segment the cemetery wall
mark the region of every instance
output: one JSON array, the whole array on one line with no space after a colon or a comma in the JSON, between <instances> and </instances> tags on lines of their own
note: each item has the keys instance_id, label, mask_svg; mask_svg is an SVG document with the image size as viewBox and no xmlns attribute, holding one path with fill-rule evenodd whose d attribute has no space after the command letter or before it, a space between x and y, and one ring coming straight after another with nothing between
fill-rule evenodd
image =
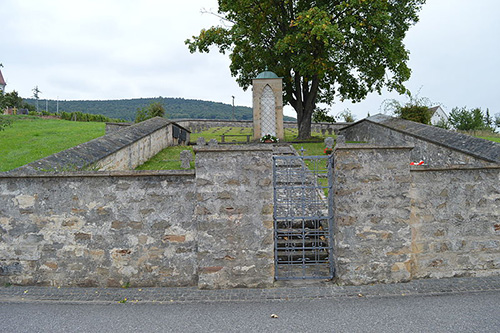
<instances>
[{"instance_id":1,"label":"cemetery wall","mask_svg":"<svg viewBox=\"0 0 500 333\"><path fill-rule=\"evenodd\" d=\"M439 128L383 115L377 115L365 119L339 130L339 134L343 135L349 141L356 141L367 142L379 145L393 145L410 143L415 146L410 155L411 160L415 162L422 160L428 165L436 166L459 165L470 165L481 166L494 165L500 163L500 147L497 143Z\"/></svg>"},{"instance_id":2,"label":"cemetery wall","mask_svg":"<svg viewBox=\"0 0 500 333\"><path fill-rule=\"evenodd\" d=\"M193 221L195 182L193 173L143 173L139 172L117 173L102 173L89 172L52 175L29 175L13 177L0 177L0 189L2 205L0 209L0 283L31 285L120 287L128 283L133 286L183 286L196 284L196 229Z\"/></svg>"},{"instance_id":3,"label":"cemetery wall","mask_svg":"<svg viewBox=\"0 0 500 333\"><path fill-rule=\"evenodd\" d=\"M197 119L175 119L174 122L185 128L190 130L193 133L198 133L212 128L223 127L246 128L253 128L253 120L243 120L239 121L235 120L219 120ZM342 128L350 124L351 123L338 122L340 123L312 123L312 131L330 135L335 133ZM106 133L111 133L132 125L129 123L106 123ZM293 121L284 121L284 128L297 128L297 122Z\"/></svg>"},{"instance_id":4,"label":"cemetery wall","mask_svg":"<svg viewBox=\"0 0 500 333\"><path fill-rule=\"evenodd\" d=\"M258 147L245 145L238 147L219 146L196 148L196 197L195 216L197 227L199 271L199 279L198 286L202 288L255 287L272 287L274 276L273 208L272 167L272 148L268 145Z\"/></svg>"},{"instance_id":5,"label":"cemetery wall","mask_svg":"<svg viewBox=\"0 0 500 333\"><path fill-rule=\"evenodd\" d=\"M210 288L271 286L273 278L273 265L271 187L271 149L267 147L196 148L196 170L178 171L117 171L8 174L0 173L0 283L31 285L119 287L124 285L137 286L196 286Z\"/></svg>"},{"instance_id":6,"label":"cemetery wall","mask_svg":"<svg viewBox=\"0 0 500 333\"><path fill-rule=\"evenodd\" d=\"M417 169L411 170L412 182L409 194L412 202L409 222L412 232L411 263L410 267L412 278L438 278L456 276L477 276L500 275L500 165L495 167L484 167L474 168L462 167L442 169Z\"/></svg>"},{"instance_id":7,"label":"cemetery wall","mask_svg":"<svg viewBox=\"0 0 500 333\"><path fill-rule=\"evenodd\" d=\"M409 144L391 147L368 144L343 144L335 148L334 197L335 252L338 279L341 283L354 284L365 284L375 282L402 282L417 278L464 276L500 275L500 165L479 167L470 165L441 168L426 166L409 167L412 148Z\"/></svg>"}]
</instances>

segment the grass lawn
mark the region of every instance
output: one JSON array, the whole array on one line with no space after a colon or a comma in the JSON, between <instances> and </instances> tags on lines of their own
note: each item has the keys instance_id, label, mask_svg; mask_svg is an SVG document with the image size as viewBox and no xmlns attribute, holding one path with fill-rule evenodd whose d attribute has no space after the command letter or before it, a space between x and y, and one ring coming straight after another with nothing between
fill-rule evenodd
<instances>
[{"instance_id":1,"label":"grass lawn","mask_svg":"<svg viewBox=\"0 0 500 333\"><path fill-rule=\"evenodd\" d=\"M500 137L486 136L487 137L481 136L477 136L480 138L485 139L490 141L499 142L500 142Z\"/></svg>"},{"instance_id":2,"label":"grass lawn","mask_svg":"<svg viewBox=\"0 0 500 333\"><path fill-rule=\"evenodd\" d=\"M26 164L101 136L105 134L105 123L91 122L77 122L55 119L44 119L32 116L6 116L13 121L12 126L7 127L4 131L0 131L0 172L7 171Z\"/></svg>"},{"instance_id":3,"label":"grass lawn","mask_svg":"<svg viewBox=\"0 0 500 333\"><path fill-rule=\"evenodd\" d=\"M253 133L253 128L227 127L215 127L199 133L191 133L190 140L194 144L199 137L204 137L207 142L211 139L215 139L219 142L221 142L221 135L245 135L241 137L232 137L226 138L226 142L230 142L233 140L240 142L246 142L246 135L252 135ZM285 142L295 141L298 134L298 130L294 129L287 128L284 130L285 138ZM323 140L324 138L321 133L317 132L312 132L313 140ZM249 138L252 142L253 137Z\"/></svg>"},{"instance_id":4,"label":"grass lawn","mask_svg":"<svg viewBox=\"0 0 500 333\"><path fill-rule=\"evenodd\" d=\"M192 153L192 146L172 146L174 147L169 147L163 150L145 163L137 167L136 170L181 170L180 152L184 150L190 150ZM192 170L194 168L194 154L193 159L190 164Z\"/></svg>"}]
</instances>

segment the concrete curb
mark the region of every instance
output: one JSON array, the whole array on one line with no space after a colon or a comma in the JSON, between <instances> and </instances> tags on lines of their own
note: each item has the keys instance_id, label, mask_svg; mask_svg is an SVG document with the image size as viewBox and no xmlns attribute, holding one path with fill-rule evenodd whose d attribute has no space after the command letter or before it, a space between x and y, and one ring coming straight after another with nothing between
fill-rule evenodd
<instances>
[{"instance_id":1,"label":"concrete curb","mask_svg":"<svg viewBox=\"0 0 500 333\"><path fill-rule=\"evenodd\" d=\"M303 286L287 286L264 289L237 289L201 290L194 287L166 288L95 288L61 287L19 286L0 287L0 302L7 303L34 302L81 303L110 304L115 303L131 304L142 303L166 304L179 303L228 302L283 301L298 301L320 299L333 299L370 297L421 296L492 291L500 291L500 276L493 277L469 278L427 279L395 284L378 284L358 286L338 286L328 282L309 283Z\"/></svg>"}]
</instances>

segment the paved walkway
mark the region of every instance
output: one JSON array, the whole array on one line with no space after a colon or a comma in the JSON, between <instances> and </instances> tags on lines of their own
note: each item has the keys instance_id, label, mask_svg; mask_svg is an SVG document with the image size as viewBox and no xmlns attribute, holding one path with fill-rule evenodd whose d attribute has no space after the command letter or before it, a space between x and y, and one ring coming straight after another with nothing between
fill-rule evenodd
<instances>
[{"instance_id":1,"label":"paved walkway","mask_svg":"<svg viewBox=\"0 0 500 333\"><path fill-rule=\"evenodd\" d=\"M171 288L98 288L13 286L0 286L0 302L58 302L81 303L91 302L96 303L134 302L143 303L182 303L236 301L242 302L249 301L295 300L316 299L405 296L450 294L468 292L500 291L500 276L495 277L472 278L426 279L412 281L408 283L390 284L378 284L359 286L338 286L329 282L312 282L278 283L277 287L266 289L238 289L216 290L200 290L195 287Z\"/></svg>"}]
</instances>

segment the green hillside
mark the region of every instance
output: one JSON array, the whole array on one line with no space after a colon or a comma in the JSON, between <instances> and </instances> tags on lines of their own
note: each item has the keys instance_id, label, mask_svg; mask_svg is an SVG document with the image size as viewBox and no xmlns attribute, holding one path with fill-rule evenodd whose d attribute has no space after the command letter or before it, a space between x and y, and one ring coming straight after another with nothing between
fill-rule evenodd
<instances>
[{"instance_id":1,"label":"green hillside","mask_svg":"<svg viewBox=\"0 0 500 333\"><path fill-rule=\"evenodd\" d=\"M162 103L166 111L166 117L170 119L179 119L183 118L198 119L233 119L233 109L232 105L215 102L177 98L155 97L157 98L145 98L114 100L77 100L71 101L59 100L59 111L72 112L80 112L94 114L100 114L112 118L118 118L130 121L134 120L137 109L145 107L154 102L158 102ZM235 106L234 117L238 120L251 120L253 117L252 108L241 106ZM48 100L48 111L52 113L56 113L57 102L53 100ZM45 110L45 100L39 100L40 110ZM29 103L35 105L36 103L35 99L24 99ZM289 117L284 119L292 121L296 119Z\"/></svg>"}]
</instances>

